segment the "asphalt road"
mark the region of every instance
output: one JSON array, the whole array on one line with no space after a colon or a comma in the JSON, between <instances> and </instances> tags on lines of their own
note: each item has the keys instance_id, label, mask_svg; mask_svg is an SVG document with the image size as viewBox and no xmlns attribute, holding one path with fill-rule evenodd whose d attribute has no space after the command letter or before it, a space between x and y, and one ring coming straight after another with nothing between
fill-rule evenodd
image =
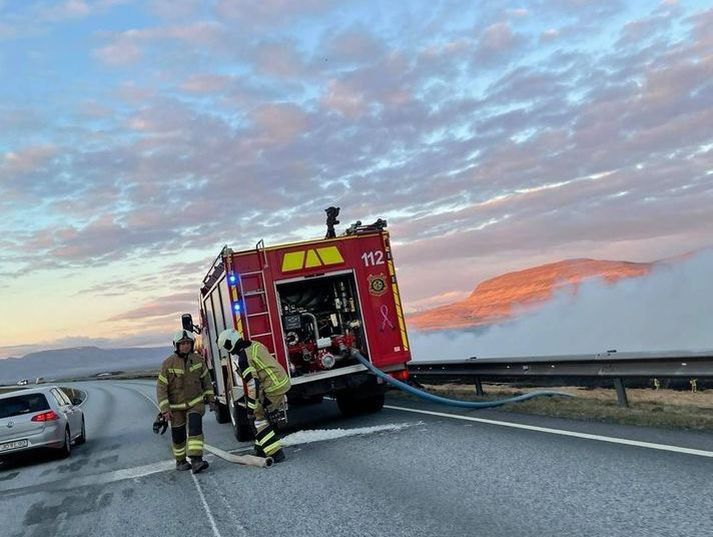
<instances>
[{"instance_id":1,"label":"asphalt road","mask_svg":"<svg viewBox=\"0 0 713 537\"><path fill-rule=\"evenodd\" d=\"M150 429L156 410L152 402L154 387L149 381L81 383L89 396L84 406L87 423L88 444L76 447L70 459L58 460L48 453L23 457L0 467L0 533L1 537L38 536L233 536L579 536L713 536L713 456L713 434L674 432L482 411L463 412L418 403L398 397L389 397L388 408L374 415L343 419L332 402L294 410L287 434L299 430L343 429L341 438L307 442L330 433L298 433L291 437L294 444L287 448L288 461L269 470L241 467L210 456L211 468L199 476L173 471L168 434L158 438ZM211 414L204 421L207 443L229 450L245 447L234 440L229 425L218 425ZM620 444L611 438L660 444L659 448ZM472 420L468 418L540 427L536 430ZM565 436L549 429L594 435L590 437ZM684 453L666 450L667 444L695 450Z\"/></svg>"}]
</instances>

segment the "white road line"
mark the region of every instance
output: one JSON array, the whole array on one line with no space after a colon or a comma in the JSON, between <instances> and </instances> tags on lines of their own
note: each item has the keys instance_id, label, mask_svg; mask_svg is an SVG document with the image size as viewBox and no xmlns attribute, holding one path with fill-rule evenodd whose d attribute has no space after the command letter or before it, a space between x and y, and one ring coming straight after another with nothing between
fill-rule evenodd
<instances>
[{"instance_id":1,"label":"white road line","mask_svg":"<svg viewBox=\"0 0 713 537\"><path fill-rule=\"evenodd\" d=\"M502 426L533 431L605 442L659 450L686 454L704 457L713 458L713 452L682 447L660 444L624 439L570 431L506 422L439 412L387 405L384 405L384 408L427 415L442 417Z\"/></svg>"},{"instance_id":2,"label":"white road line","mask_svg":"<svg viewBox=\"0 0 713 537\"><path fill-rule=\"evenodd\" d=\"M60 485L64 489L77 489L81 487L103 484L109 484L120 481L134 479L169 471L175 469L175 461L161 461L159 462L136 467L117 470L82 477L66 478L36 484L30 487L25 486L3 490L3 493L12 494L18 492L24 493L28 488L33 489L42 487L46 489L54 485Z\"/></svg>"},{"instance_id":3,"label":"white road line","mask_svg":"<svg viewBox=\"0 0 713 537\"><path fill-rule=\"evenodd\" d=\"M143 396L144 397L152 404L156 407L156 409L160 411L160 407L158 405L151 397L140 391L129 388L127 388L134 392Z\"/></svg>"},{"instance_id":4,"label":"white road line","mask_svg":"<svg viewBox=\"0 0 713 537\"><path fill-rule=\"evenodd\" d=\"M194 474L191 475L198 491L205 512L208 517L213 533L214 537L222 537L217 527L214 519L209 507L207 503L199 482Z\"/></svg>"},{"instance_id":5,"label":"white road line","mask_svg":"<svg viewBox=\"0 0 713 537\"><path fill-rule=\"evenodd\" d=\"M217 527L213 516L207 503L203 491L194 473L192 477L200 497L203 508L209 520L213 533L214 537L222 537ZM160 411L160 408L156 402L150 397L144 393L139 390L131 390L143 396L150 402Z\"/></svg>"},{"instance_id":6,"label":"white road line","mask_svg":"<svg viewBox=\"0 0 713 537\"><path fill-rule=\"evenodd\" d=\"M234 506L226 498L221 487L215 486L213 491L220 499L225 507L225 512L227 512L232 521L230 526L233 532L233 537L239 534L242 537L247 537L248 533L244 526L241 524L239 515L236 514Z\"/></svg>"},{"instance_id":7,"label":"white road line","mask_svg":"<svg viewBox=\"0 0 713 537\"><path fill-rule=\"evenodd\" d=\"M112 471L110 472L72 479L70 483L74 486L102 484L106 484L129 479L133 479L167 471L175 469L175 465L174 461L161 461L161 462L149 464L142 466Z\"/></svg>"}]
</instances>

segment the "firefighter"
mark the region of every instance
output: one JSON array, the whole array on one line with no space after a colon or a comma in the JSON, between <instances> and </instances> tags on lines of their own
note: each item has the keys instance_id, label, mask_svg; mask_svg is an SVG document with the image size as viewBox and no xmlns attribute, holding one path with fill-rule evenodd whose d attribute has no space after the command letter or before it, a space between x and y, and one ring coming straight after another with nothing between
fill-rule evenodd
<instances>
[{"instance_id":1,"label":"firefighter","mask_svg":"<svg viewBox=\"0 0 713 537\"><path fill-rule=\"evenodd\" d=\"M283 407L286 394L290 388L290 380L285 370L262 343L242 339L240 333L233 329L226 329L219 335L218 346L229 352L244 382L246 391L245 395L249 419L254 420L255 433L255 454L262 457L271 456L276 463L283 461L285 457L276 428L273 422Z\"/></svg>"},{"instance_id":2,"label":"firefighter","mask_svg":"<svg viewBox=\"0 0 713 537\"><path fill-rule=\"evenodd\" d=\"M202 431L202 418L205 412L205 403L214 404L214 395L209 372L202 357L194 352L194 335L185 329L175 333L173 337L174 353L163 361L157 381L157 396L161 413L171 423L172 449L176 462L176 469L180 471L192 470L195 475L209 467L209 463L202 458L204 442ZM186 461L187 455L191 462Z\"/></svg>"}]
</instances>

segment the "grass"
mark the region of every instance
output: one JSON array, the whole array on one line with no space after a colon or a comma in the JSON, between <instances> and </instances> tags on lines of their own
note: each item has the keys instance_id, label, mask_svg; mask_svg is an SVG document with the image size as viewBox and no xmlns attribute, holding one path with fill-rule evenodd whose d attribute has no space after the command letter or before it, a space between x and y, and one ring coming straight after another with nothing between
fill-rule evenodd
<instances>
[{"instance_id":1,"label":"grass","mask_svg":"<svg viewBox=\"0 0 713 537\"><path fill-rule=\"evenodd\" d=\"M664 389L627 389L630 408L619 407L617 403L616 390L600 388L591 389L565 386L545 388L548 390L569 393L575 397L569 398L539 398L519 403L513 403L502 406L499 410L510 412L559 417L583 420L662 428L713 431L713 390L699 391L695 392ZM490 400L503 398L536 390L537 388L522 389L500 384L482 384L485 394L484 398L476 398L473 385L442 384L440 385L423 385L427 391L464 400Z\"/></svg>"}]
</instances>

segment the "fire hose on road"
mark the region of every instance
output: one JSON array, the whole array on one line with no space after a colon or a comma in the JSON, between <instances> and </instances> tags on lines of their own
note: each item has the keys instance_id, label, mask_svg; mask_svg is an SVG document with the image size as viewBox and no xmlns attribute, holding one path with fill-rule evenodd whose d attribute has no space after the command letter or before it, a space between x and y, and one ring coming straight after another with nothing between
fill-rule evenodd
<instances>
[{"instance_id":1,"label":"fire hose on road","mask_svg":"<svg viewBox=\"0 0 713 537\"><path fill-rule=\"evenodd\" d=\"M467 401L447 398L426 392L399 380L395 379L377 368L365 357L355 349L351 349L351 356L355 358L376 376L386 382L402 391L431 402L463 408L476 409L481 409L498 407L509 403L525 401L537 397L551 397L555 396L572 397L572 395L563 392L549 391L536 391L521 395L508 398L489 401Z\"/></svg>"}]
</instances>

